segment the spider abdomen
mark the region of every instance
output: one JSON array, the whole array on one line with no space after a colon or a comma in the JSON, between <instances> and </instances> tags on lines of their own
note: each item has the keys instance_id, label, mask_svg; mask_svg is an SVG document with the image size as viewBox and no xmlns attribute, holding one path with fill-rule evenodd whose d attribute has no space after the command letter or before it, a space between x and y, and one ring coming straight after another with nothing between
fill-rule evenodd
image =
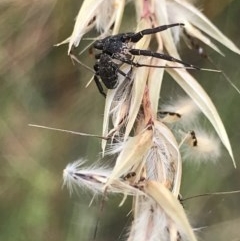
<instances>
[{"instance_id":1,"label":"spider abdomen","mask_svg":"<svg viewBox=\"0 0 240 241\"><path fill-rule=\"evenodd\" d=\"M100 77L105 86L109 89L115 89L118 84L118 68L119 68L117 64L113 62L111 58L106 54L101 54L101 55L97 63L98 67L97 73ZM100 65L100 69L99 67Z\"/></svg>"}]
</instances>

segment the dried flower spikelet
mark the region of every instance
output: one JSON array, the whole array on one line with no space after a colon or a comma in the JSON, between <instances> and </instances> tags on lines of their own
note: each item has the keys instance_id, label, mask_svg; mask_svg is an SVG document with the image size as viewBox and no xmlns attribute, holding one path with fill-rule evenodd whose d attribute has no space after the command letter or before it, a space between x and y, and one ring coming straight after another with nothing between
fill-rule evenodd
<instances>
[{"instance_id":1,"label":"dried flower spikelet","mask_svg":"<svg viewBox=\"0 0 240 241\"><path fill-rule=\"evenodd\" d=\"M109 116L112 120L112 124L115 129L119 128L124 125L127 120L128 120L128 116L130 105L131 98L132 94L132 84L134 76L133 75L132 70L130 66L123 66L125 67L120 69L125 73L127 73L127 77L121 76L119 76L119 83L117 87L117 88L108 91L109 95L113 95L112 101L110 109Z\"/></svg>"},{"instance_id":2,"label":"dried flower spikelet","mask_svg":"<svg viewBox=\"0 0 240 241\"><path fill-rule=\"evenodd\" d=\"M110 176L108 181L107 186L111 184L112 180L120 178L120 177L125 175L130 172L134 172L137 167L142 164L141 162L143 157L147 152L151 146L152 142L152 130L145 129L140 133L137 135L133 137L129 137L128 140L123 143L122 151L120 152L116 161L116 163Z\"/></svg>"},{"instance_id":3,"label":"dried flower spikelet","mask_svg":"<svg viewBox=\"0 0 240 241\"><path fill-rule=\"evenodd\" d=\"M125 135L125 139L127 139L129 135L132 130L134 125L136 122L137 118L139 115L140 108L142 104L143 97L145 90L149 72L149 68L137 68L135 71L134 79L133 83L131 99L129 111L128 117L129 116L127 125L126 126ZM145 59L141 61L141 63L146 64L150 64L150 59Z\"/></svg>"},{"instance_id":4,"label":"dried flower spikelet","mask_svg":"<svg viewBox=\"0 0 240 241\"><path fill-rule=\"evenodd\" d=\"M178 0L166 0L166 6L168 18L169 23L181 22L185 24L185 28L187 33L203 42L210 47L221 54L222 54L220 50L215 46L207 36L202 33L204 33L216 40L234 52L240 54L240 51L234 43L223 34L222 34L220 30L209 21L206 16L191 3L186 1ZM174 33L174 37L175 41L179 41L179 36L182 32L177 29L173 29ZM165 24L164 22L160 24Z\"/></svg>"},{"instance_id":5,"label":"dried flower spikelet","mask_svg":"<svg viewBox=\"0 0 240 241\"><path fill-rule=\"evenodd\" d=\"M163 1L153 1L152 6L153 4L152 8L154 9L155 21L154 27L155 26L173 24L169 22L169 18L166 5L166 1L162 2ZM174 31L175 28L171 29L169 29L160 33L161 37L161 41L160 44L163 44L164 49L168 52L168 54L176 58L180 59L180 57L178 52L173 38L172 31ZM180 27L175 27L178 28Z\"/></svg>"},{"instance_id":6,"label":"dried flower spikelet","mask_svg":"<svg viewBox=\"0 0 240 241\"><path fill-rule=\"evenodd\" d=\"M107 178L110 174L111 170L106 168L95 167L93 166L83 170L83 166L86 161L81 159L79 160L74 162L67 165L63 172L63 177L64 181L63 185L66 185L72 195L73 190L77 188L86 188L96 193L102 192L102 188L105 183L106 183L107 179Z\"/></svg>"},{"instance_id":7,"label":"dried flower spikelet","mask_svg":"<svg viewBox=\"0 0 240 241\"><path fill-rule=\"evenodd\" d=\"M179 123L179 124L187 126L192 123L200 112L200 110L196 105L190 98L184 97L183 98L179 98L172 103L166 104L161 105L160 111L158 113L160 114L161 120L162 121L166 123Z\"/></svg>"},{"instance_id":8,"label":"dried flower spikelet","mask_svg":"<svg viewBox=\"0 0 240 241\"><path fill-rule=\"evenodd\" d=\"M135 198L134 213L134 218L129 234L128 241L133 241L144 240L155 241L159 240L168 241L187 240L192 241L196 241L196 238L190 225L183 208L178 199L165 187L161 183L153 181L145 181L145 183L142 187L142 191L148 195L146 196L139 196Z\"/></svg>"},{"instance_id":9,"label":"dried flower spikelet","mask_svg":"<svg viewBox=\"0 0 240 241\"><path fill-rule=\"evenodd\" d=\"M139 197L137 200L137 205L135 205L134 215L134 219L129 233L128 241L137 241L142 240L155 241L159 240L163 241L168 240L169 235L167 230L168 228L168 218L162 209L162 208L157 205L155 201L148 197Z\"/></svg>"},{"instance_id":10,"label":"dried flower spikelet","mask_svg":"<svg viewBox=\"0 0 240 241\"><path fill-rule=\"evenodd\" d=\"M219 139L218 139L213 135L201 130L199 128L197 129L188 133L184 133L182 132L181 134L184 140L182 147L180 150L182 151L184 160L187 160L199 163L202 162L211 161L213 162L217 161L221 154L220 144Z\"/></svg>"},{"instance_id":11,"label":"dried flower spikelet","mask_svg":"<svg viewBox=\"0 0 240 241\"><path fill-rule=\"evenodd\" d=\"M98 7L96 15L96 27L97 31L102 32L104 32L110 21L113 16L115 20L115 16L114 15L116 14L115 9L116 8L115 3L117 1L113 0L108 0L108 3L105 2L105 1Z\"/></svg>"},{"instance_id":12,"label":"dried flower spikelet","mask_svg":"<svg viewBox=\"0 0 240 241\"><path fill-rule=\"evenodd\" d=\"M105 36L114 24L113 34L117 34L122 20L122 17L125 4L125 0L108 0L107 5L105 0L101 0L97 1L93 0L84 0L82 5L77 16L73 31L71 36L58 45L66 43L69 43L68 54L70 54L72 47L77 47L82 39L82 36L92 29L94 27L96 27L98 31L102 32Z\"/></svg>"},{"instance_id":13,"label":"dried flower spikelet","mask_svg":"<svg viewBox=\"0 0 240 241\"><path fill-rule=\"evenodd\" d=\"M157 116L158 107L159 103L160 93L162 85L164 70L164 68L151 68L150 71L148 79L148 85L150 101L151 104L153 117L156 118ZM159 66L164 66L166 65L166 61L164 60L153 58L151 62L152 65Z\"/></svg>"},{"instance_id":14,"label":"dried flower spikelet","mask_svg":"<svg viewBox=\"0 0 240 241\"><path fill-rule=\"evenodd\" d=\"M160 122L154 120L154 124L153 139L152 144L147 154L144 158L144 162L146 166L146 176L148 180L154 180L160 182L167 188L172 191L173 191L174 195L178 196L180 187L182 170L181 171L181 166L182 166L180 153L178 149L178 145L172 133L169 128Z\"/></svg>"},{"instance_id":15,"label":"dried flower spikelet","mask_svg":"<svg viewBox=\"0 0 240 241\"><path fill-rule=\"evenodd\" d=\"M129 112L129 117L125 132L125 140L127 139L135 123L141 106L144 93L148 77L149 72L149 68L143 68L136 68L134 71L134 78L132 90L131 100ZM146 35L139 41L137 43L134 47L134 48L139 49L147 49L150 43L151 37L150 35ZM140 31L143 29L149 28L151 27L150 22L144 19L142 19L139 23L136 31ZM149 65L151 60L151 57L147 58L147 57L142 58L139 56L134 57L134 61L142 64Z\"/></svg>"},{"instance_id":16,"label":"dried flower spikelet","mask_svg":"<svg viewBox=\"0 0 240 241\"><path fill-rule=\"evenodd\" d=\"M131 66L123 65L120 70L127 74L127 77L120 75L118 77L118 84L115 89L108 90L106 99L104 112L103 129L103 136L111 136L113 139L115 135L120 136L121 128L125 126L128 120L129 112L130 105L132 96L132 84L134 76ZM103 157L105 154L105 149L107 144L106 140L102 140L102 149ZM113 126L113 128L109 130L109 126Z\"/></svg>"},{"instance_id":17,"label":"dried flower spikelet","mask_svg":"<svg viewBox=\"0 0 240 241\"><path fill-rule=\"evenodd\" d=\"M182 237L186 237L186 240L193 241L197 241L197 240L183 208L176 196L173 195L165 186L158 182L152 181L147 181L145 187L144 185L144 190L147 195L155 201L157 205L161 208L169 220L168 225L169 223L168 228L170 236L168 240L179 240L177 239L173 239L172 235L180 237L180 241ZM161 240L162 237L158 237L158 239L153 239L156 240Z\"/></svg>"},{"instance_id":18,"label":"dried flower spikelet","mask_svg":"<svg viewBox=\"0 0 240 241\"><path fill-rule=\"evenodd\" d=\"M114 134L118 134L119 129L120 131L120 126L117 124L122 122L120 121L123 120L126 114L127 106L125 105L127 100L125 97L125 89L123 88L122 90L122 85L123 87L125 82L124 79L126 79L122 76L118 76L118 83L115 89L108 89L105 104L104 115L102 133L103 136L111 136ZM102 140L102 147L103 157L105 154L105 149L107 144L107 140ZM118 91L123 91L122 93L124 96L123 98L118 98ZM112 129L110 130L109 131L110 126ZM112 119L112 123L110 122ZM113 128L111 126L113 124Z\"/></svg>"},{"instance_id":19,"label":"dried flower spikelet","mask_svg":"<svg viewBox=\"0 0 240 241\"><path fill-rule=\"evenodd\" d=\"M112 181L111 185L108 186L107 190L104 188L106 184L112 170L109 168L105 167L91 166L82 168L85 161L81 160L76 161L67 165L63 172L63 178L64 180L63 185L66 185L71 195L75 189L76 193L77 192L84 188L92 192L94 195L99 194L104 194L106 191L110 193L119 193L127 195L143 195L143 193L138 189L134 187L129 185L124 178L119 178Z\"/></svg>"}]
</instances>

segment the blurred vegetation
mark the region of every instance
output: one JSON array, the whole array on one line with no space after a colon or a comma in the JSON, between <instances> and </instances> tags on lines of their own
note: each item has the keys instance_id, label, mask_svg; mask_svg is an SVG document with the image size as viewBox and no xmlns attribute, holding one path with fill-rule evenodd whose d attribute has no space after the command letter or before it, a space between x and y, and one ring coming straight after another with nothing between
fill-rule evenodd
<instances>
[{"instance_id":1,"label":"blurred vegetation","mask_svg":"<svg viewBox=\"0 0 240 241\"><path fill-rule=\"evenodd\" d=\"M82 1L50 0L33 1L29 0L0 1L0 69L1 85L0 89L1 107L0 131L1 135L0 214L0 239L5 241L20 240L83 241L92 239L98 215L100 222L96 240L122 240L130 222L129 212L131 205L130 200L124 207L118 208L121 197L112 197L106 202L103 213L99 215L99 199L92 207L88 207L92 195L84 191L77 196L70 197L66 188L62 189L62 171L68 163L82 157L92 162L99 159L100 141L96 139L29 127L29 123L90 133L100 134L103 116L104 100L93 83L87 90L85 86L92 74L77 66L74 66L67 55L67 46L53 47L57 43L68 37L72 31L74 20ZM195 227L203 227L199 234L202 240L239 240L240 210L240 194L198 198L187 201L184 204ZM185 164L182 191L183 197L201 193L240 189L240 174L239 167L235 170L227 153L223 150L222 159L216 164L205 164L198 166L191 164ZM240 137L239 124L240 114L239 110L240 96L220 75L200 72L195 74L212 98L218 109L228 132L238 166L240 153L239 143ZM239 22L240 0L229 1L205 0L200 6L204 8L208 17L230 38L240 47L240 37ZM239 80L240 76L239 62L240 57L219 45L226 55L225 59L208 49L210 56L219 67L226 72L233 82L240 88ZM194 53L187 51L184 59L200 66L212 67ZM86 64L92 65L95 59L86 52L82 57ZM124 20L135 22L131 12L127 10ZM175 91L165 92L167 96L182 90L175 86ZM168 81L164 81L166 90L169 90Z\"/></svg>"}]
</instances>

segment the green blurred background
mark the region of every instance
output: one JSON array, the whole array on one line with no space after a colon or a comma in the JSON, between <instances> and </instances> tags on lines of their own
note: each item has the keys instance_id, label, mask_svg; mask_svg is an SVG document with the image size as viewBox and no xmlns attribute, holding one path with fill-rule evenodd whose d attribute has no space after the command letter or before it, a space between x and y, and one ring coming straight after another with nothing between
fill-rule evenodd
<instances>
[{"instance_id":1,"label":"green blurred background","mask_svg":"<svg viewBox=\"0 0 240 241\"><path fill-rule=\"evenodd\" d=\"M27 240L41 241L45 240L60 241L92 240L97 218L100 219L96 240L124 240L126 231L131 219L127 215L131 207L130 199L123 207L117 208L122 196L111 197L106 203L103 211L99 216L100 197L89 209L88 204L93 196L84 190L77 196L70 197L66 188L62 188L62 171L68 163L84 157L91 163L99 159L100 143L97 139L29 127L29 123L90 133L101 134L104 104L104 100L93 83L87 90L85 86L92 74L77 66L74 66L67 55L67 46L53 47L53 45L67 38L71 33L77 13L82 1L52 0L33 1L29 0L1 0L0 5L0 69L1 85L0 89L1 107L0 129L1 139L0 206L0 240L8 241L17 240ZM239 240L240 214L240 194L233 195L196 198L184 203L194 227L202 227L198 234L201 240L224 240L235 241ZM240 167L235 170L227 153L223 149L223 155L216 164L208 163L201 165L185 164L182 188L183 197L201 193L240 189ZM196 76L213 100L227 129L238 167L240 152L239 144L240 138L240 95L220 76L216 74L197 72ZM204 8L207 16L240 48L240 31L239 26L240 0L205 0L198 5ZM225 59L208 49L210 57L219 65L239 88L240 68L239 69L240 57L217 44L226 55ZM182 46L181 51L185 54L184 59L194 64L211 68L211 66L194 53L186 50ZM124 17L124 21L128 21L128 30L134 29L134 18L131 13L133 10L130 5ZM182 91L176 86L173 92L170 81L165 81L165 97ZM86 52L81 58L90 66L95 62Z\"/></svg>"}]
</instances>

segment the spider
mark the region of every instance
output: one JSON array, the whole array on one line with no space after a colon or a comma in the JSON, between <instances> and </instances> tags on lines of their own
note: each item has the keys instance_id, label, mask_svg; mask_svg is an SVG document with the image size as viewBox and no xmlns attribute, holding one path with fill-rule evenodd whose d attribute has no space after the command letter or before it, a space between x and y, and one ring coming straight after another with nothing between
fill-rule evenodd
<instances>
[{"instance_id":1,"label":"spider","mask_svg":"<svg viewBox=\"0 0 240 241\"><path fill-rule=\"evenodd\" d=\"M95 82L100 93L105 97L106 97L103 87L99 79L99 77L107 89L115 89L118 85L118 74L130 79L129 75L120 70L120 66L124 63L128 64L135 67L151 67L164 68L163 66L159 66L140 64L133 61L133 56L147 56L166 60L183 64L186 68L199 69L193 65L187 63L168 55L162 53L154 52L150 50L136 49L132 48L131 45L138 42L143 36L152 34L157 33L176 26L184 26L184 24L176 23L177 24L164 25L149 29L145 29L139 32L135 33L131 32L127 33L123 33L103 38L94 42L93 47L101 52L95 55L96 60L97 60L94 66L94 72L95 70L94 78Z\"/></svg>"}]
</instances>

